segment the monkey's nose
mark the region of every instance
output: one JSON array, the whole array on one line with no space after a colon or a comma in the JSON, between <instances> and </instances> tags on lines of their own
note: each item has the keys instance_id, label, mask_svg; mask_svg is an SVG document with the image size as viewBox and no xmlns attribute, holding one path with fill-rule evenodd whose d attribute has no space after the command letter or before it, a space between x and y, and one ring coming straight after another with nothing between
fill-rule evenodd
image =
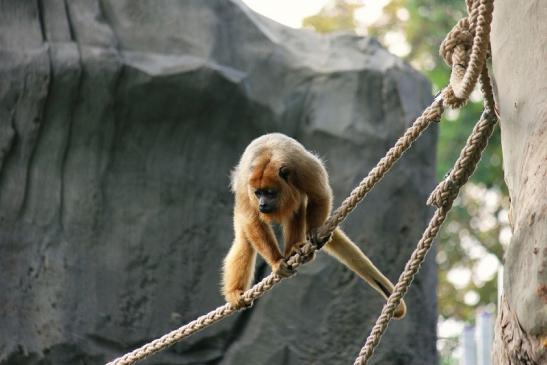
<instances>
[{"instance_id":1,"label":"monkey's nose","mask_svg":"<svg viewBox=\"0 0 547 365\"><path fill-rule=\"evenodd\" d=\"M273 209L270 205L264 204L260 204L259 207L259 211L262 213L269 213L273 211Z\"/></svg>"}]
</instances>

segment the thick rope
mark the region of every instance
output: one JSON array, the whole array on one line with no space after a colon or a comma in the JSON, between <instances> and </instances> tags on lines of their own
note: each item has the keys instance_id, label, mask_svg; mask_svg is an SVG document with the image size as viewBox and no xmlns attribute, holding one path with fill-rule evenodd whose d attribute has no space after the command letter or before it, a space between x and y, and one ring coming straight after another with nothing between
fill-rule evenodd
<instances>
[{"instance_id":1,"label":"thick rope","mask_svg":"<svg viewBox=\"0 0 547 365\"><path fill-rule=\"evenodd\" d=\"M479 76L484 100L485 109L479 121L473 130L452 169L448 175L434 190L428 200L428 204L438 207L435 213L401 275L372 330L353 365L365 365L372 355L402 298L411 284L444 220L461 188L467 181L474 171L488 142L497 121L494 111L494 103L491 84L486 65L486 59L489 42L490 23L492 19L493 0L466 0L467 7L469 12L468 18L461 20L447 36L441 45L441 53L448 64L453 66L450 84L443 93L443 102L453 107L459 107L465 103ZM470 57L462 53L467 47L469 39L469 24L472 24L475 36ZM461 62L458 67L454 67L454 61Z\"/></svg>"}]
</instances>

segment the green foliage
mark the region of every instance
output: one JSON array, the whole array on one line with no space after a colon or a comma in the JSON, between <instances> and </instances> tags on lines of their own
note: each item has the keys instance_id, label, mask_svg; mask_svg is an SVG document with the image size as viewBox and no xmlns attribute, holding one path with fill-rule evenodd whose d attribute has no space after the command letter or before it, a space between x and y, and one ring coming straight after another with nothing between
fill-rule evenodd
<instances>
[{"instance_id":1,"label":"green foliage","mask_svg":"<svg viewBox=\"0 0 547 365\"><path fill-rule=\"evenodd\" d=\"M354 12L359 6L358 4L342 0L337 0L325 7L317 14L304 19L303 26L306 27L311 28L321 33L327 33L335 31L354 31L357 25L354 19Z\"/></svg>"},{"instance_id":2,"label":"green foliage","mask_svg":"<svg viewBox=\"0 0 547 365\"><path fill-rule=\"evenodd\" d=\"M443 356L441 358L441 365L457 365L458 363L458 361L449 355L445 356L447 357Z\"/></svg>"},{"instance_id":3,"label":"green foliage","mask_svg":"<svg viewBox=\"0 0 547 365\"><path fill-rule=\"evenodd\" d=\"M483 257L475 253L480 248L502 261L503 251L499 237L508 224L503 218L508 208L507 191L503 179L501 146L499 130L496 130L483 157L481 164L456 203L438 239L439 245L437 260L439 264L439 310L442 317L471 321L477 306L496 302L496 276L482 281L476 278L479 263ZM304 25L323 33L343 30L352 31L377 37L382 43L387 44L387 34L395 32L402 33L411 48L405 59L425 74L432 83L433 92L437 92L449 82L450 70L438 53L439 45L450 30L466 13L464 0L392 0L383 9L384 14L375 24L363 26L355 20L354 13L362 4L356 1L335 0L316 15L306 19ZM482 101L470 102L459 111L451 112L441 121L438 148L437 176L439 180L449 171L482 111ZM472 271L474 279L463 287L457 288L449 279L449 273L456 268ZM470 305L465 304L464 297L470 292L478 293L480 300Z\"/></svg>"}]
</instances>

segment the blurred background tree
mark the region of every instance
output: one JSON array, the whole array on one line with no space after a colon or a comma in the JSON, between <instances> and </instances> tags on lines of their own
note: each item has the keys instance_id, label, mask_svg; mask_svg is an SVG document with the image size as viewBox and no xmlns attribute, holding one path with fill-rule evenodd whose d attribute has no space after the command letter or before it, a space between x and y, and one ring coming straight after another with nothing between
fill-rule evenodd
<instances>
[{"instance_id":1,"label":"blurred background tree","mask_svg":"<svg viewBox=\"0 0 547 365\"><path fill-rule=\"evenodd\" d=\"M463 190L447 220L438 240L437 262L439 266L439 304L440 324L448 322L472 322L477 308L487 306L493 307L497 300L497 270L503 259L503 244L508 244L511 235L507 217L509 201L503 177L500 134L497 128L477 171ZM332 0L317 14L304 19L303 26L324 33L336 31L348 31L376 37L393 53L402 57L428 77L435 93L448 83L450 70L438 53L439 46L447 33L466 13L465 1L439 0L379 0L374 2L363 0ZM440 132L437 150L437 176L440 181L452 166L482 110L481 92L475 90L469 103L459 111L449 110L440 125ZM439 345L441 352L453 347L453 341L446 341L446 346ZM446 356L442 363L449 364L451 360Z\"/></svg>"}]
</instances>

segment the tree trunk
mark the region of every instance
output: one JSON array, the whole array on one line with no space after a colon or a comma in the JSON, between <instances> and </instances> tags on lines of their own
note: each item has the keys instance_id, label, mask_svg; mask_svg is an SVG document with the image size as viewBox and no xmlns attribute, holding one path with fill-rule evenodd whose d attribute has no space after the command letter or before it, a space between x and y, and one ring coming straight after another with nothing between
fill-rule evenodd
<instances>
[{"instance_id":1,"label":"tree trunk","mask_svg":"<svg viewBox=\"0 0 547 365\"><path fill-rule=\"evenodd\" d=\"M510 218L513 237L505 257L504 295L498 316L493 354L494 364L547 364L547 143L547 3L543 0L531 0L520 2L496 0L491 39L493 72L497 106L500 113L505 177L511 200Z\"/></svg>"}]
</instances>

